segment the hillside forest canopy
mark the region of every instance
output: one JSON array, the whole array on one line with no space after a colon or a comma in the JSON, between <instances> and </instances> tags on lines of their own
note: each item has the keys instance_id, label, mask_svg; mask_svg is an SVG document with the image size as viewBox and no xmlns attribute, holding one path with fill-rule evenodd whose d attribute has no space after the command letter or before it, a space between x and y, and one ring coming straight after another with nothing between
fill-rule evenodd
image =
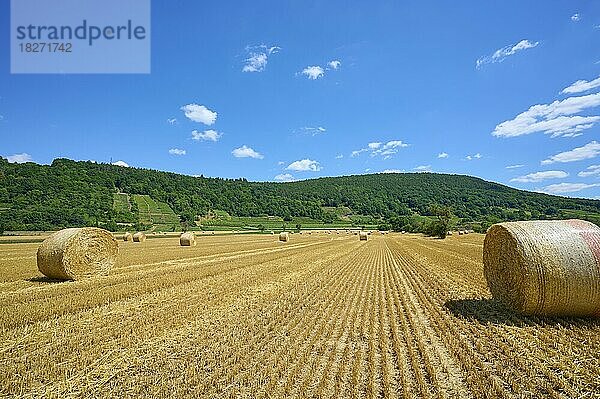
<instances>
[{"instance_id":1,"label":"hillside forest canopy","mask_svg":"<svg viewBox=\"0 0 600 399\"><path fill-rule=\"evenodd\" d=\"M147 229L140 221L139 203L134 202L116 207L115 194L124 193L128 196L141 195L172 210L185 223L219 212L236 217L260 218L276 216L289 223L298 218L330 224L345 222L351 225L373 224L385 229L423 231L431 220L440 220L439 213L447 214L448 228L467 225L484 232L491 224L503 221L536 219L583 218L598 224L600 220L600 200L569 198L519 190L470 176L429 173L398 173L329 177L286 183L250 182L245 179L228 179L190 176L167 172L56 158L50 166L31 163L15 164L0 157L0 231L47 230L80 226L97 226L115 230L124 224Z\"/></svg>"}]
</instances>

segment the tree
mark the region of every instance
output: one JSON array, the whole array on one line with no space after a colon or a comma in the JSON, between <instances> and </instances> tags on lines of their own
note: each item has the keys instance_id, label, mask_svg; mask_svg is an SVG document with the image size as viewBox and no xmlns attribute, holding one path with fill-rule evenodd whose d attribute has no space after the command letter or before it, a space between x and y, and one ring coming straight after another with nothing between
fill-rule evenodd
<instances>
[{"instance_id":1,"label":"tree","mask_svg":"<svg viewBox=\"0 0 600 399\"><path fill-rule=\"evenodd\" d=\"M109 220L104 226L104 228L110 231L114 232L118 230L118 226L116 222L112 220Z\"/></svg>"},{"instance_id":2,"label":"tree","mask_svg":"<svg viewBox=\"0 0 600 399\"><path fill-rule=\"evenodd\" d=\"M387 231L391 230L391 226L390 224L386 222L383 222L379 224L377 228L380 231Z\"/></svg>"},{"instance_id":3,"label":"tree","mask_svg":"<svg viewBox=\"0 0 600 399\"><path fill-rule=\"evenodd\" d=\"M430 207L430 213L437 218L430 222L426 228L425 234L432 236L436 236L442 239L446 238L447 233L449 228L452 217L453 216L450 207L435 204Z\"/></svg>"},{"instance_id":4,"label":"tree","mask_svg":"<svg viewBox=\"0 0 600 399\"><path fill-rule=\"evenodd\" d=\"M182 228L182 231L185 232L188 230L189 226L193 224L195 220L195 216L190 212L185 212L180 215L180 224Z\"/></svg>"}]
</instances>

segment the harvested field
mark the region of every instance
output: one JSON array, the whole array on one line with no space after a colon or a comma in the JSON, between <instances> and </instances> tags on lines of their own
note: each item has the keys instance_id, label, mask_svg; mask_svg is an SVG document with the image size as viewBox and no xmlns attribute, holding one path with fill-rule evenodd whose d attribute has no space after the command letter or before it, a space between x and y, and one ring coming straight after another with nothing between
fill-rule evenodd
<instances>
[{"instance_id":1,"label":"harvested field","mask_svg":"<svg viewBox=\"0 0 600 399\"><path fill-rule=\"evenodd\" d=\"M455 235L442 241L406 234L375 235L362 242L353 235L302 235L282 246L275 235L198 236L198 247L180 248L178 237L147 240L143 245L120 241L118 260L110 275L76 282L52 282L38 273L34 256L39 244L0 244L0 397L274 397L391 397L492 398L503 397L596 397L600 391L600 319L527 317L514 314L492 301L483 274L482 256L483 234Z\"/></svg>"}]
</instances>

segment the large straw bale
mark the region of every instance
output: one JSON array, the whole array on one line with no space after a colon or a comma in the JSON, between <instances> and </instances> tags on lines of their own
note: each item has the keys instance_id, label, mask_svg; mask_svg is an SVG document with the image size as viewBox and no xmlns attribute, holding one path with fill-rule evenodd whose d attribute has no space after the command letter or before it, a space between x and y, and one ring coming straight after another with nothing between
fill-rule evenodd
<instances>
[{"instance_id":1,"label":"large straw bale","mask_svg":"<svg viewBox=\"0 0 600 399\"><path fill-rule=\"evenodd\" d=\"M359 240L362 241L367 241L368 239L368 233L363 231L362 230L359 234Z\"/></svg>"},{"instance_id":2,"label":"large straw bale","mask_svg":"<svg viewBox=\"0 0 600 399\"><path fill-rule=\"evenodd\" d=\"M100 275L107 275L115 263L118 251L118 242L109 231L97 228L71 228L57 231L42 242L37 251L37 267L46 276L54 279L73 280Z\"/></svg>"},{"instance_id":3,"label":"large straw bale","mask_svg":"<svg viewBox=\"0 0 600 399\"><path fill-rule=\"evenodd\" d=\"M181 234L180 239L180 246L196 246L197 244L195 234L192 232L186 232Z\"/></svg>"},{"instance_id":4,"label":"large straw bale","mask_svg":"<svg viewBox=\"0 0 600 399\"><path fill-rule=\"evenodd\" d=\"M533 315L574 316L600 316L600 228L589 222L578 220L566 220L564 221L530 221L501 223L492 226L486 235L484 243L484 274L493 297L520 313Z\"/></svg>"},{"instance_id":5,"label":"large straw bale","mask_svg":"<svg viewBox=\"0 0 600 399\"><path fill-rule=\"evenodd\" d=\"M287 232L281 232L279 235L279 241L284 242L288 242L289 240L289 233Z\"/></svg>"},{"instance_id":6,"label":"large straw bale","mask_svg":"<svg viewBox=\"0 0 600 399\"><path fill-rule=\"evenodd\" d=\"M146 240L146 236L144 232L136 232L133 236L133 241L136 242L143 242Z\"/></svg>"},{"instance_id":7,"label":"large straw bale","mask_svg":"<svg viewBox=\"0 0 600 399\"><path fill-rule=\"evenodd\" d=\"M132 241L133 239L133 237L131 233L127 232L123 235L123 241L127 241L125 242Z\"/></svg>"}]
</instances>

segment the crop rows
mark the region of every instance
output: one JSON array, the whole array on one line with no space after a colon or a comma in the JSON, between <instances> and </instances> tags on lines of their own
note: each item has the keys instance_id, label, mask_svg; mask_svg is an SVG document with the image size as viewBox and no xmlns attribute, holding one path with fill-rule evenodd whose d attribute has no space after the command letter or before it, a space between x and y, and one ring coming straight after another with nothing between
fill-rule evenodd
<instances>
[{"instance_id":1,"label":"crop rows","mask_svg":"<svg viewBox=\"0 0 600 399\"><path fill-rule=\"evenodd\" d=\"M490 300L481 266L481 236L454 237L441 241L409 235L376 235L361 243L356 236L294 235L290 244L277 243L274 237L256 236L202 237L198 247L181 249L174 239L156 239L137 246L123 242L118 266L110 276L81 282L51 284L21 277L35 274L34 264L12 259L31 256L34 246L25 244L0 246L0 299L0 396L82 396L221 397L294 398L401 397L405 398L594 397L600 390L600 323L590 319L542 319L517 316ZM9 265L16 265L18 278L9 278Z\"/></svg>"}]
</instances>

